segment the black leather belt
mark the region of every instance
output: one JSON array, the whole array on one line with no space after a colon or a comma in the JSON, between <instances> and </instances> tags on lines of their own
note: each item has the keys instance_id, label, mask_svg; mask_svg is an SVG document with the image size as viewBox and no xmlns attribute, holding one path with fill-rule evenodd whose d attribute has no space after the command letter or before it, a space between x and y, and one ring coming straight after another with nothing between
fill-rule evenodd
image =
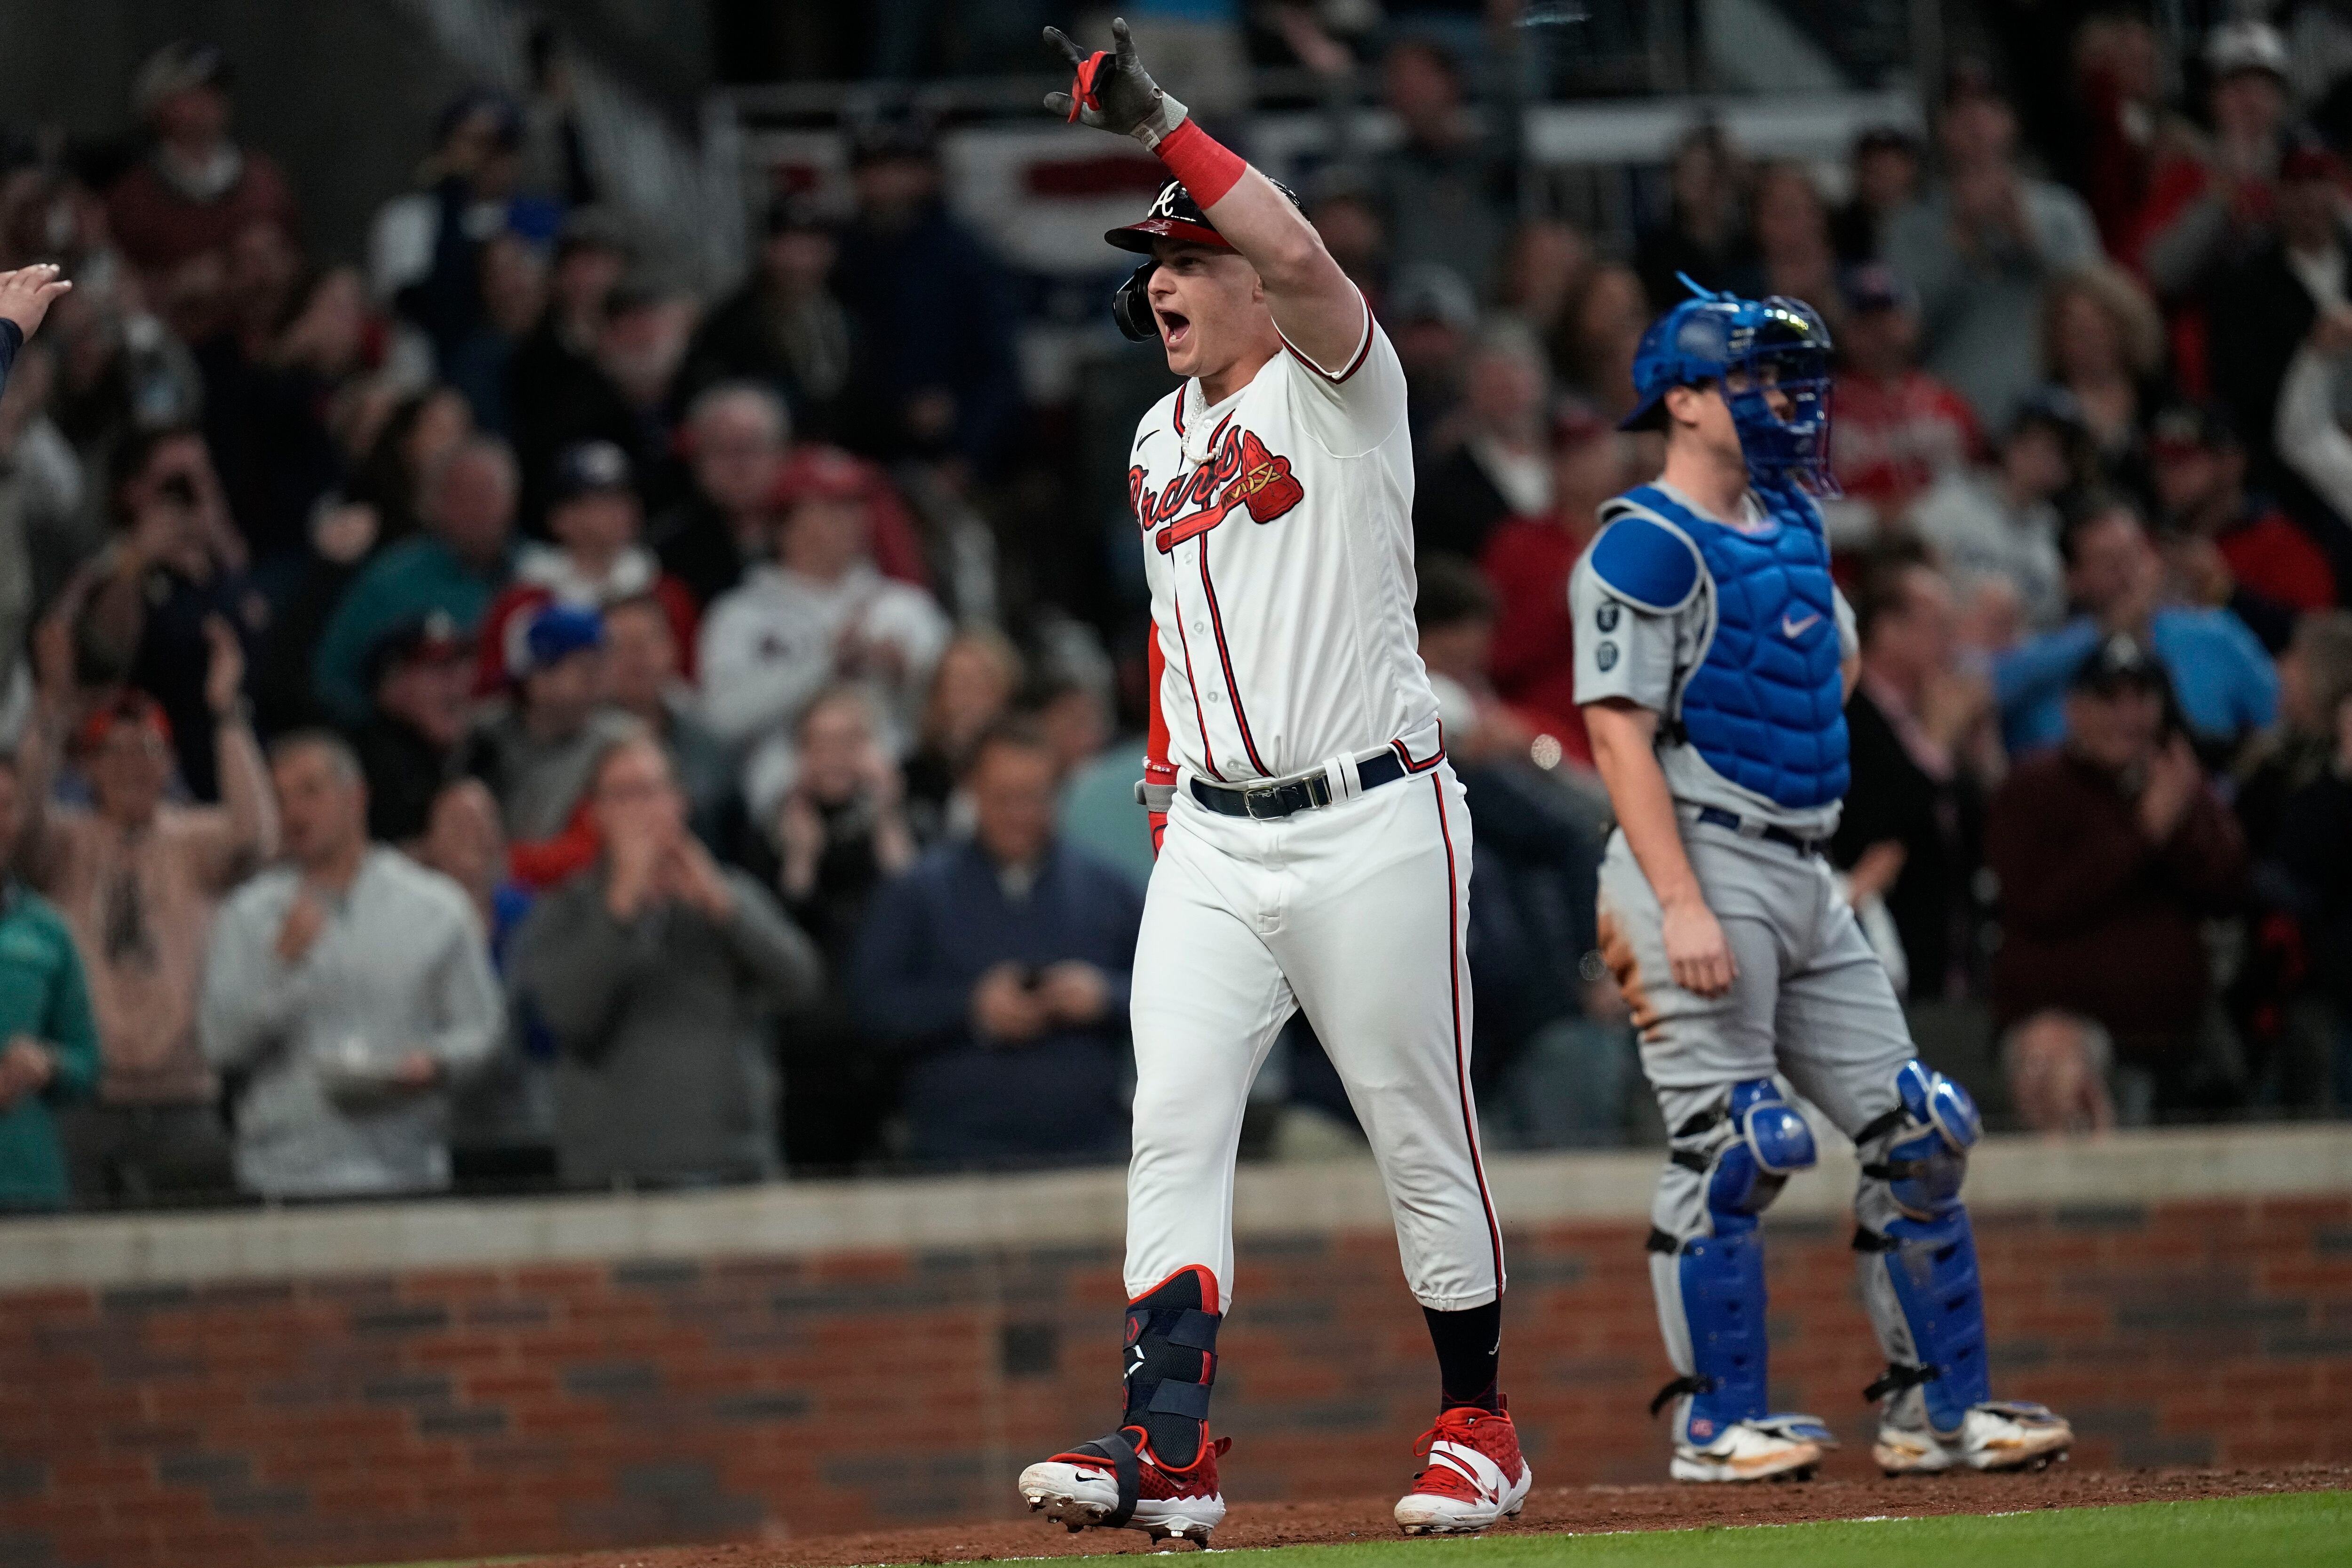
<instances>
[{"instance_id":1,"label":"black leather belt","mask_svg":"<svg viewBox=\"0 0 2352 1568\"><path fill-rule=\"evenodd\" d=\"M1300 812L1329 805L1333 800L1328 777L1320 772L1278 783L1247 785L1225 785L1192 777L1190 790L1202 806L1220 815L1265 820L1284 819ZM1359 763L1357 769L1360 790L1368 791L1405 776L1407 767L1392 748Z\"/></svg>"},{"instance_id":2,"label":"black leather belt","mask_svg":"<svg viewBox=\"0 0 2352 1568\"><path fill-rule=\"evenodd\" d=\"M1788 847L1805 857L1822 854L1827 841L1818 838L1806 838L1782 827L1769 825L1762 826L1756 836ZM1715 807L1702 807L1697 814L1697 821L1746 835L1742 818L1729 811Z\"/></svg>"}]
</instances>

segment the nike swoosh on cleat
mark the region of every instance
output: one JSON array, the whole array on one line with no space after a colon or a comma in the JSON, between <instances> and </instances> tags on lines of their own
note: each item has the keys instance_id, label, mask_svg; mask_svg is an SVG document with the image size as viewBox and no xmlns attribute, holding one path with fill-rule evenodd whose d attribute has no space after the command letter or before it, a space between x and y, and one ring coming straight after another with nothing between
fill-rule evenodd
<instances>
[{"instance_id":1,"label":"nike swoosh on cleat","mask_svg":"<svg viewBox=\"0 0 2352 1568\"><path fill-rule=\"evenodd\" d=\"M1822 620L1818 612L1808 616L1800 621L1792 621L1784 614L1780 627L1784 636L1793 640L1801 637Z\"/></svg>"}]
</instances>

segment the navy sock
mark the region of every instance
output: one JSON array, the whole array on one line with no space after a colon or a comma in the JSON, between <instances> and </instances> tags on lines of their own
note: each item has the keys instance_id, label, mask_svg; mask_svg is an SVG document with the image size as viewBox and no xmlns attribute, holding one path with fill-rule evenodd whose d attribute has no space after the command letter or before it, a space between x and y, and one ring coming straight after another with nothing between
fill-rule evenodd
<instances>
[{"instance_id":1,"label":"navy sock","mask_svg":"<svg viewBox=\"0 0 2352 1568\"><path fill-rule=\"evenodd\" d=\"M1456 1312L1423 1308L1440 1366L1443 1410L1469 1405L1490 1411L1499 1411L1497 1387L1501 1310L1499 1299L1486 1305Z\"/></svg>"}]
</instances>

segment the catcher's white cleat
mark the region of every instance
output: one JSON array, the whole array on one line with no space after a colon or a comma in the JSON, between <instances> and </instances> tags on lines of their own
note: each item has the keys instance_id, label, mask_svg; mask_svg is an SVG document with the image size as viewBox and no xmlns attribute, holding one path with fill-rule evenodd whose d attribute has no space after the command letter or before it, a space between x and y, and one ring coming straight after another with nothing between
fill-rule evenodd
<instances>
[{"instance_id":1,"label":"catcher's white cleat","mask_svg":"<svg viewBox=\"0 0 2352 1568\"><path fill-rule=\"evenodd\" d=\"M1988 1472L2042 1468L2066 1458L2074 1436L2069 1423L2040 1404L1992 1401L1969 1407L1957 1434L1937 1434L1926 1421L1923 1408L1917 1427L1880 1425L1872 1457L1887 1475L1935 1473L1961 1467Z\"/></svg>"},{"instance_id":2,"label":"catcher's white cleat","mask_svg":"<svg viewBox=\"0 0 2352 1568\"><path fill-rule=\"evenodd\" d=\"M1811 1479L1826 1451L1838 1447L1832 1432L1816 1416L1787 1413L1732 1423L1712 1442L1702 1447L1686 1442L1678 1444L1670 1465L1671 1479L1680 1481L1714 1483Z\"/></svg>"}]
</instances>

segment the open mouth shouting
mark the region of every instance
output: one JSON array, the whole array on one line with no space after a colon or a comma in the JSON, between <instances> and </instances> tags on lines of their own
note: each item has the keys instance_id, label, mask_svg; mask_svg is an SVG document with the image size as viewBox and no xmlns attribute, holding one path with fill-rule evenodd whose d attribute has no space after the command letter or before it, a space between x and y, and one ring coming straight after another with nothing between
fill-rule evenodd
<instances>
[{"instance_id":1,"label":"open mouth shouting","mask_svg":"<svg viewBox=\"0 0 2352 1568\"><path fill-rule=\"evenodd\" d=\"M1158 319L1165 345L1171 350L1187 342L1192 326L1189 318L1183 313L1164 309L1156 309L1155 313Z\"/></svg>"}]
</instances>

